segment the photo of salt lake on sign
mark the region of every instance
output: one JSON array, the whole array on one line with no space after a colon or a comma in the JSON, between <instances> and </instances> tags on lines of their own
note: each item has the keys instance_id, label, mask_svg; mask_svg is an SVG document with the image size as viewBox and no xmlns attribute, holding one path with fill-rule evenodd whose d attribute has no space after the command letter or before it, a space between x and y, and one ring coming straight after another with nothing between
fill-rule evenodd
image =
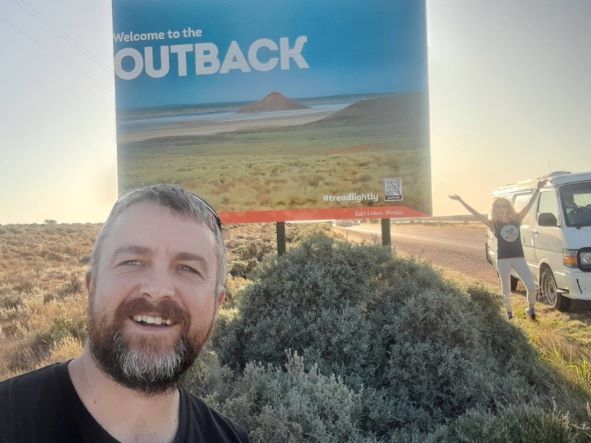
<instances>
[{"instance_id":1,"label":"photo of salt lake on sign","mask_svg":"<svg viewBox=\"0 0 591 443\"><path fill-rule=\"evenodd\" d=\"M369 201L358 202L366 206L384 203L384 178L402 178L404 189L404 205L426 212L430 212L430 168L425 96L421 94L407 94L307 99L294 101L274 91L258 103L194 107L172 107L119 115L118 126L119 162L124 172L120 179L123 192L148 183L174 183L201 194L226 211L303 209L319 207L343 207L343 202L323 202L323 195L366 194L372 192L380 197L379 202Z\"/></svg>"},{"instance_id":2,"label":"photo of salt lake on sign","mask_svg":"<svg viewBox=\"0 0 591 443\"><path fill-rule=\"evenodd\" d=\"M381 213L383 217L427 215L431 213L431 183L428 105L425 2L414 0L377 0L370 5L358 0L345 3L333 0L305 6L294 0L279 3L263 0L229 6L218 2L179 0L146 3L139 0L114 1L114 41L116 84L119 194L144 185L159 183L177 184L207 199L221 214L259 213L243 221L274 221L321 218L371 218L371 211L399 208L398 212Z\"/></svg>"}]
</instances>

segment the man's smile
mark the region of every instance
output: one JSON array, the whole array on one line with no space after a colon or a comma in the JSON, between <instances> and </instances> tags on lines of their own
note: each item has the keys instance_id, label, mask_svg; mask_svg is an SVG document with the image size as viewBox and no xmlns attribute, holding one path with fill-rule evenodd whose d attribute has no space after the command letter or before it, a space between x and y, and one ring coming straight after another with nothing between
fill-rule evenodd
<instances>
[{"instance_id":1,"label":"man's smile","mask_svg":"<svg viewBox=\"0 0 591 443\"><path fill-rule=\"evenodd\" d=\"M163 318L159 316L141 315L135 315L130 318L135 322L142 325L155 326L171 326L176 324L176 321L172 320L168 318Z\"/></svg>"}]
</instances>

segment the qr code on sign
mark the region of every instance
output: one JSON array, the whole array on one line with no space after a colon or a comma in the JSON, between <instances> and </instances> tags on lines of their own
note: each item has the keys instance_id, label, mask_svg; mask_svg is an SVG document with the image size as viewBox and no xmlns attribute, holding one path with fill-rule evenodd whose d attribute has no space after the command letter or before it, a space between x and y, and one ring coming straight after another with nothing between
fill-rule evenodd
<instances>
[{"instance_id":1,"label":"qr code on sign","mask_svg":"<svg viewBox=\"0 0 591 443\"><path fill-rule=\"evenodd\" d=\"M384 181L385 188L384 189L384 201L402 201L403 199L402 179L398 178L386 178Z\"/></svg>"}]
</instances>

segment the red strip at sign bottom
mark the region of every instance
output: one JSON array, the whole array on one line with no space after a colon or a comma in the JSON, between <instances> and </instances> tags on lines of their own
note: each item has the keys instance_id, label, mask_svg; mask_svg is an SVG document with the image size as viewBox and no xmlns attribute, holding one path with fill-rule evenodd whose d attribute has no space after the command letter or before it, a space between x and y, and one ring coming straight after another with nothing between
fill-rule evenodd
<instances>
[{"instance_id":1,"label":"red strip at sign bottom","mask_svg":"<svg viewBox=\"0 0 591 443\"><path fill-rule=\"evenodd\" d=\"M413 217L426 217L430 215L404 206L387 206L385 207L366 207L344 208L316 209L283 210L281 211L255 211L233 212L224 212L220 213L221 220L225 224L256 223L314 220L333 220L376 219L402 218Z\"/></svg>"}]
</instances>

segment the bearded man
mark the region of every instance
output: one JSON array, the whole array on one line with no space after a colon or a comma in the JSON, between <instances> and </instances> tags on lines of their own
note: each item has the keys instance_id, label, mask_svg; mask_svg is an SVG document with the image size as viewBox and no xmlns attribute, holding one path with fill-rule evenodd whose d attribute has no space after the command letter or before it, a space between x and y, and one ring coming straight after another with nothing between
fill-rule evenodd
<instances>
[{"instance_id":1,"label":"bearded man","mask_svg":"<svg viewBox=\"0 0 591 443\"><path fill-rule=\"evenodd\" d=\"M96 240L86 281L88 293L88 340L83 354L70 362L52 365L0 383L0 441L12 442L249 442L247 433L177 384L180 376L191 366L208 338L224 297L226 261L220 220L215 211L202 199L179 188L165 185L154 185L128 193L116 203Z\"/></svg>"}]
</instances>

